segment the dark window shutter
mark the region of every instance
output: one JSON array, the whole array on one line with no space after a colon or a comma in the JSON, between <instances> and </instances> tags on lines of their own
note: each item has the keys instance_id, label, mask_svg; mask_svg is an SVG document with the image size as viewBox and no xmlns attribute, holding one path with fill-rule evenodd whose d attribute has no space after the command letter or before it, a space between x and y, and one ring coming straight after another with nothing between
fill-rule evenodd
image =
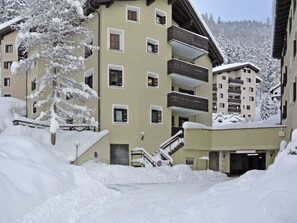
<instances>
[{"instance_id":1,"label":"dark window shutter","mask_svg":"<svg viewBox=\"0 0 297 223\"><path fill-rule=\"evenodd\" d=\"M287 82L287 65L285 68L285 71L283 75L283 82L284 88L286 86Z\"/></svg>"},{"instance_id":2,"label":"dark window shutter","mask_svg":"<svg viewBox=\"0 0 297 223\"><path fill-rule=\"evenodd\" d=\"M122 71L118 71L118 86L122 86Z\"/></svg>"},{"instance_id":3,"label":"dark window shutter","mask_svg":"<svg viewBox=\"0 0 297 223\"><path fill-rule=\"evenodd\" d=\"M154 78L153 81L153 86L158 86L158 78Z\"/></svg>"},{"instance_id":4,"label":"dark window shutter","mask_svg":"<svg viewBox=\"0 0 297 223\"><path fill-rule=\"evenodd\" d=\"M157 44L153 46L153 51L154 53L158 53L158 45Z\"/></svg>"},{"instance_id":5,"label":"dark window shutter","mask_svg":"<svg viewBox=\"0 0 297 223\"><path fill-rule=\"evenodd\" d=\"M166 25L166 18L167 17L164 16L160 17L160 24L164 25L165 23Z\"/></svg>"},{"instance_id":6,"label":"dark window shutter","mask_svg":"<svg viewBox=\"0 0 297 223\"><path fill-rule=\"evenodd\" d=\"M162 111L158 111L158 123L161 123L162 121Z\"/></svg>"},{"instance_id":7,"label":"dark window shutter","mask_svg":"<svg viewBox=\"0 0 297 223\"><path fill-rule=\"evenodd\" d=\"M122 113L123 111L123 122L127 122L127 109L123 109Z\"/></svg>"},{"instance_id":8,"label":"dark window shutter","mask_svg":"<svg viewBox=\"0 0 297 223\"><path fill-rule=\"evenodd\" d=\"M297 95L296 94L296 80L293 84L293 102L297 101L296 100Z\"/></svg>"}]
</instances>

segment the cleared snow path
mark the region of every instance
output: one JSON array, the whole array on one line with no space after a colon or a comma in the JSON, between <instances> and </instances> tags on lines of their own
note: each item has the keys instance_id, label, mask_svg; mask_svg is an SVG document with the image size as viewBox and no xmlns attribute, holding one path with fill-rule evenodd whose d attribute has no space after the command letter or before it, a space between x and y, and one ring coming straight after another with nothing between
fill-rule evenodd
<instances>
[{"instance_id":1,"label":"cleared snow path","mask_svg":"<svg viewBox=\"0 0 297 223\"><path fill-rule=\"evenodd\" d=\"M175 183L157 184L142 185L138 184L124 185L114 185L110 187L122 192L122 194L119 198L111 200L100 207L98 207L78 221L80 223L98 222L107 223L120 223L157 222L168 223L197 222L201 222L200 216L198 216L199 200L204 192L212 186L218 183L228 180L228 178L222 178L218 179L215 179L203 181L179 182Z\"/></svg>"}]
</instances>

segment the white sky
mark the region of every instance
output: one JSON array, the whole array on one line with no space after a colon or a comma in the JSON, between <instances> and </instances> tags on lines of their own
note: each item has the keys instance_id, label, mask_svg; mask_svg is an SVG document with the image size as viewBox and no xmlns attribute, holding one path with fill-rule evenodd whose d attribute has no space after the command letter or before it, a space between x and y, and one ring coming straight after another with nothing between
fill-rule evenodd
<instances>
[{"instance_id":1,"label":"white sky","mask_svg":"<svg viewBox=\"0 0 297 223\"><path fill-rule=\"evenodd\" d=\"M253 20L266 22L268 16L271 20L272 12L272 6L273 0L193 0L197 7L200 13L211 13L216 21L220 15L222 21L248 20Z\"/></svg>"}]
</instances>

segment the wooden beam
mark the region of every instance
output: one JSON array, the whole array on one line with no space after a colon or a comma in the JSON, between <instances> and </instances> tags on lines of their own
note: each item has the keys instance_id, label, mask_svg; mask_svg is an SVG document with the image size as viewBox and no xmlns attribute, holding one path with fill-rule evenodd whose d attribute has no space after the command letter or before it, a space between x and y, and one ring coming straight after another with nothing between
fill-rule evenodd
<instances>
[{"instance_id":1,"label":"wooden beam","mask_svg":"<svg viewBox=\"0 0 297 223\"><path fill-rule=\"evenodd\" d=\"M154 0L146 0L146 5L149 6L156 1Z\"/></svg>"},{"instance_id":2,"label":"wooden beam","mask_svg":"<svg viewBox=\"0 0 297 223\"><path fill-rule=\"evenodd\" d=\"M180 25L180 27L184 28L185 29L186 29L192 26L193 24L193 20L191 20L193 19L189 20L186 22Z\"/></svg>"},{"instance_id":3,"label":"wooden beam","mask_svg":"<svg viewBox=\"0 0 297 223\"><path fill-rule=\"evenodd\" d=\"M114 0L110 1L110 2L106 4L106 8L107 8L111 7L114 3Z\"/></svg>"},{"instance_id":4,"label":"wooden beam","mask_svg":"<svg viewBox=\"0 0 297 223\"><path fill-rule=\"evenodd\" d=\"M168 0L168 5L170 5L178 1L179 0Z\"/></svg>"}]
</instances>

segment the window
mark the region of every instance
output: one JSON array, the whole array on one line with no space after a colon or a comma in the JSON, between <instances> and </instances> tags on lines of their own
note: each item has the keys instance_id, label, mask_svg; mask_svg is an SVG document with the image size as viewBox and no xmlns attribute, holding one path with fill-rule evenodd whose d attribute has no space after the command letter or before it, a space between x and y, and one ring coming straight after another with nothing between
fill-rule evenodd
<instances>
[{"instance_id":1,"label":"window","mask_svg":"<svg viewBox=\"0 0 297 223\"><path fill-rule=\"evenodd\" d=\"M86 45L84 49L84 55L85 59L89 57L93 54L92 45L93 47L93 39L94 38L90 37L86 39L85 42Z\"/></svg>"},{"instance_id":2,"label":"window","mask_svg":"<svg viewBox=\"0 0 297 223\"><path fill-rule=\"evenodd\" d=\"M113 105L113 123L128 123L128 106L124 105Z\"/></svg>"},{"instance_id":3,"label":"window","mask_svg":"<svg viewBox=\"0 0 297 223\"><path fill-rule=\"evenodd\" d=\"M285 72L283 74L283 86L285 87L287 83L287 65L285 68Z\"/></svg>"},{"instance_id":4,"label":"window","mask_svg":"<svg viewBox=\"0 0 297 223\"><path fill-rule=\"evenodd\" d=\"M68 117L70 118L66 119L66 124L73 124L73 118Z\"/></svg>"},{"instance_id":5,"label":"window","mask_svg":"<svg viewBox=\"0 0 297 223\"><path fill-rule=\"evenodd\" d=\"M12 53L13 51L13 45L11 44L7 45L5 45L5 52L8 53Z\"/></svg>"},{"instance_id":6,"label":"window","mask_svg":"<svg viewBox=\"0 0 297 223\"><path fill-rule=\"evenodd\" d=\"M249 87L249 92L253 92L254 89L251 87Z\"/></svg>"},{"instance_id":7,"label":"window","mask_svg":"<svg viewBox=\"0 0 297 223\"><path fill-rule=\"evenodd\" d=\"M226 76L222 76L222 80L226 80Z\"/></svg>"},{"instance_id":8,"label":"window","mask_svg":"<svg viewBox=\"0 0 297 223\"><path fill-rule=\"evenodd\" d=\"M248 69L247 72L250 73L251 73L251 70Z\"/></svg>"},{"instance_id":9,"label":"window","mask_svg":"<svg viewBox=\"0 0 297 223\"><path fill-rule=\"evenodd\" d=\"M295 15L296 7L296 0L293 0L293 11Z\"/></svg>"},{"instance_id":10,"label":"window","mask_svg":"<svg viewBox=\"0 0 297 223\"><path fill-rule=\"evenodd\" d=\"M158 124L162 124L162 107L156 106L151 106L151 123Z\"/></svg>"},{"instance_id":11,"label":"window","mask_svg":"<svg viewBox=\"0 0 297 223\"><path fill-rule=\"evenodd\" d=\"M222 84L218 84L218 88L222 89Z\"/></svg>"},{"instance_id":12,"label":"window","mask_svg":"<svg viewBox=\"0 0 297 223\"><path fill-rule=\"evenodd\" d=\"M246 73L246 69L243 69L243 72Z\"/></svg>"},{"instance_id":13,"label":"window","mask_svg":"<svg viewBox=\"0 0 297 223\"><path fill-rule=\"evenodd\" d=\"M109 50L124 51L124 40L123 42L124 36L124 31L122 30L112 29L108 29L108 44Z\"/></svg>"},{"instance_id":14,"label":"window","mask_svg":"<svg viewBox=\"0 0 297 223\"><path fill-rule=\"evenodd\" d=\"M156 23L162 25L166 25L166 13L162 11L156 9Z\"/></svg>"},{"instance_id":15,"label":"window","mask_svg":"<svg viewBox=\"0 0 297 223\"><path fill-rule=\"evenodd\" d=\"M187 94L194 95L194 91L192 90L188 90L180 88L179 87L179 92Z\"/></svg>"},{"instance_id":16,"label":"window","mask_svg":"<svg viewBox=\"0 0 297 223\"><path fill-rule=\"evenodd\" d=\"M179 127L183 127L182 126L184 122L188 122L189 120L189 118L185 117L179 117Z\"/></svg>"},{"instance_id":17,"label":"window","mask_svg":"<svg viewBox=\"0 0 297 223\"><path fill-rule=\"evenodd\" d=\"M287 118L287 102L286 100L283 106L283 111L282 118L285 119Z\"/></svg>"},{"instance_id":18,"label":"window","mask_svg":"<svg viewBox=\"0 0 297 223\"><path fill-rule=\"evenodd\" d=\"M296 94L296 79L295 82L293 84L293 102L297 101L296 100L297 95Z\"/></svg>"},{"instance_id":19,"label":"window","mask_svg":"<svg viewBox=\"0 0 297 223\"><path fill-rule=\"evenodd\" d=\"M141 10L137 7L130 6L126 6L126 10L127 20L132 21L139 22L140 20L140 15L139 17L140 11Z\"/></svg>"},{"instance_id":20,"label":"window","mask_svg":"<svg viewBox=\"0 0 297 223\"><path fill-rule=\"evenodd\" d=\"M85 83L87 85L91 88L93 88L93 69L91 69L89 70L84 73Z\"/></svg>"},{"instance_id":21,"label":"window","mask_svg":"<svg viewBox=\"0 0 297 223\"><path fill-rule=\"evenodd\" d=\"M10 86L10 78L4 78L4 86Z\"/></svg>"},{"instance_id":22,"label":"window","mask_svg":"<svg viewBox=\"0 0 297 223\"><path fill-rule=\"evenodd\" d=\"M8 61L4 62L4 69L10 69L12 64L12 61Z\"/></svg>"},{"instance_id":23,"label":"window","mask_svg":"<svg viewBox=\"0 0 297 223\"><path fill-rule=\"evenodd\" d=\"M147 73L147 86L150 87L158 87L158 74L151 73Z\"/></svg>"},{"instance_id":24,"label":"window","mask_svg":"<svg viewBox=\"0 0 297 223\"><path fill-rule=\"evenodd\" d=\"M221 92L220 94L220 98L223 98L223 94Z\"/></svg>"},{"instance_id":25,"label":"window","mask_svg":"<svg viewBox=\"0 0 297 223\"><path fill-rule=\"evenodd\" d=\"M251 78L246 78L246 81L249 83L251 83Z\"/></svg>"},{"instance_id":26,"label":"window","mask_svg":"<svg viewBox=\"0 0 297 223\"><path fill-rule=\"evenodd\" d=\"M151 53L158 54L159 52L159 42L155 40L147 38L147 48L146 46L147 50L147 53Z\"/></svg>"},{"instance_id":27,"label":"window","mask_svg":"<svg viewBox=\"0 0 297 223\"><path fill-rule=\"evenodd\" d=\"M223 103L219 103L219 107L222 108L226 107L225 106L225 104Z\"/></svg>"},{"instance_id":28,"label":"window","mask_svg":"<svg viewBox=\"0 0 297 223\"><path fill-rule=\"evenodd\" d=\"M297 56L296 55L296 38L293 42L293 57ZM295 33L295 35L296 35L296 34Z\"/></svg>"},{"instance_id":29,"label":"window","mask_svg":"<svg viewBox=\"0 0 297 223\"><path fill-rule=\"evenodd\" d=\"M33 105L33 111L32 109L33 113L35 113L37 112L37 102L34 102Z\"/></svg>"},{"instance_id":30,"label":"window","mask_svg":"<svg viewBox=\"0 0 297 223\"><path fill-rule=\"evenodd\" d=\"M11 97L11 95L9 94L4 94L4 97Z\"/></svg>"},{"instance_id":31,"label":"window","mask_svg":"<svg viewBox=\"0 0 297 223\"><path fill-rule=\"evenodd\" d=\"M249 101L254 101L254 97L250 96L249 99Z\"/></svg>"},{"instance_id":32,"label":"window","mask_svg":"<svg viewBox=\"0 0 297 223\"><path fill-rule=\"evenodd\" d=\"M249 105L247 105L246 108L247 110L251 110L251 106Z\"/></svg>"},{"instance_id":33,"label":"window","mask_svg":"<svg viewBox=\"0 0 297 223\"><path fill-rule=\"evenodd\" d=\"M289 20L289 33L291 33L292 27L292 17L290 17Z\"/></svg>"},{"instance_id":34,"label":"window","mask_svg":"<svg viewBox=\"0 0 297 223\"><path fill-rule=\"evenodd\" d=\"M124 86L123 85L123 67L121 66L114 65L110 65L108 66L109 74L109 86L120 87Z\"/></svg>"},{"instance_id":35,"label":"window","mask_svg":"<svg viewBox=\"0 0 297 223\"><path fill-rule=\"evenodd\" d=\"M31 82L31 91L34 91L36 88L36 78L34 78Z\"/></svg>"},{"instance_id":36,"label":"window","mask_svg":"<svg viewBox=\"0 0 297 223\"><path fill-rule=\"evenodd\" d=\"M194 164L194 157L186 157L186 165L188 165L193 166Z\"/></svg>"}]
</instances>

